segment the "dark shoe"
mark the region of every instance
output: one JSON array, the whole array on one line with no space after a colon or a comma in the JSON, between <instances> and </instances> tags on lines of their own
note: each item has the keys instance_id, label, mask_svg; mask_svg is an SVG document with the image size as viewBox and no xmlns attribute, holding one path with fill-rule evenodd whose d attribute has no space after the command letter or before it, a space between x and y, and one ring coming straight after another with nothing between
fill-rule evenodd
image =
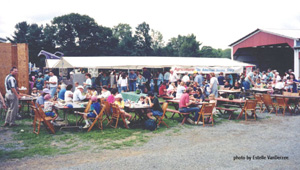
<instances>
[{"instance_id":1,"label":"dark shoe","mask_svg":"<svg viewBox=\"0 0 300 170\"><path fill-rule=\"evenodd\" d=\"M2 127L6 127L9 126L9 123L6 123L2 125Z\"/></svg>"},{"instance_id":2,"label":"dark shoe","mask_svg":"<svg viewBox=\"0 0 300 170\"><path fill-rule=\"evenodd\" d=\"M18 124L10 124L10 127L14 127L19 126Z\"/></svg>"}]
</instances>

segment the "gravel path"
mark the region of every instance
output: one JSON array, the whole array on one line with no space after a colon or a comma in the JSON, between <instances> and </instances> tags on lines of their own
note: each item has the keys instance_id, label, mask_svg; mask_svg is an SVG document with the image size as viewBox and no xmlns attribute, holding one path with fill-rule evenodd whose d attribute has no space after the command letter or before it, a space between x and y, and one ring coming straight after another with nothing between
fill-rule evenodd
<instances>
[{"instance_id":1,"label":"gravel path","mask_svg":"<svg viewBox=\"0 0 300 170\"><path fill-rule=\"evenodd\" d=\"M299 130L300 116L283 116L268 115L270 118L247 122L243 121L238 122L228 121L213 127L207 127L197 126L189 128L179 126L159 134L154 134L150 141L142 146L115 150L106 150L96 153L86 153L84 152L52 157L40 157L30 158L5 162L0 164L1 169L85 169L148 169L299 169L300 161L300 132ZM276 155L279 157L287 157L287 160L271 160L267 157ZM253 156L261 156L261 159L253 160ZM257 115L260 117L266 117L267 113ZM242 159L237 160L233 160L236 155ZM247 161L247 156L252 158Z\"/></svg>"}]
</instances>

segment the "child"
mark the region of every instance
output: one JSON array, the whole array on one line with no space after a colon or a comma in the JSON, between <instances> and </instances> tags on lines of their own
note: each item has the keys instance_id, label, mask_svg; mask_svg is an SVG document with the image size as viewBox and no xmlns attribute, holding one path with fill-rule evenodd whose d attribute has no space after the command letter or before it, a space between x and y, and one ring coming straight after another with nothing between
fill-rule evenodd
<instances>
[{"instance_id":1,"label":"child","mask_svg":"<svg viewBox=\"0 0 300 170\"><path fill-rule=\"evenodd\" d=\"M145 105L147 104L145 100L145 96L141 96L138 102L138 104Z\"/></svg>"},{"instance_id":2,"label":"child","mask_svg":"<svg viewBox=\"0 0 300 170\"><path fill-rule=\"evenodd\" d=\"M98 97L95 96L91 97L92 104L91 105L89 113L81 113L85 121L86 125L83 127L84 129L89 128L92 123L89 119L88 121L88 118L96 118L96 116L100 113L101 107L100 103L98 101L97 103L97 98Z\"/></svg>"},{"instance_id":3,"label":"child","mask_svg":"<svg viewBox=\"0 0 300 170\"><path fill-rule=\"evenodd\" d=\"M37 97L39 95L37 91L37 88L35 86L32 90L32 91L31 95L35 97Z\"/></svg>"},{"instance_id":4,"label":"child","mask_svg":"<svg viewBox=\"0 0 300 170\"><path fill-rule=\"evenodd\" d=\"M115 97L115 101L114 103L119 106L121 113L122 114L126 117L125 118L128 118L128 120L126 119L125 120L127 124L131 124L130 123L129 119L130 121L132 117L133 116L128 113L124 111L124 101L122 100L122 96L121 94L117 94Z\"/></svg>"},{"instance_id":5,"label":"child","mask_svg":"<svg viewBox=\"0 0 300 170\"><path fill-rule=\"evenodd\" d=\"M213 114L216 114L216 110L217 100L215 99L215 95L214 94L210 94L208 98L209 98L209 103L214 103L215 105L213 110Z\"/></svg>"},{"instance_id":6,"label":"child","mask_svg":"<svg viewBox=\"0 0 300 170\"><path fill-rule=\"evenodd\" d=\"M51 96L50 94L46 94L44 97L44 109L43 109L44 111L46 116L52 117L51 122L53 125L57 126L56 122L54 121L57 119L58 115L54 109L53 108L54 102L51 101Z\"/></svg>"}]
</instances>

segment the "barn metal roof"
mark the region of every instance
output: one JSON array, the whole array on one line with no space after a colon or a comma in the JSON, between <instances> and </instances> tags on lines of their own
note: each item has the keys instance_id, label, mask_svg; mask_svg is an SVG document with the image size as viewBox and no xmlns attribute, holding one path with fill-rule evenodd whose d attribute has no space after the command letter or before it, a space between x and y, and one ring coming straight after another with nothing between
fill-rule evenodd
<instances>
[{"instance_id":1,"label":"barn metal roof","mask_svg":"<svg viewBox=\"0 0 300 170\"><path fill-rule=\"evenodd\" d=\"M229 46L233 46L237 44L254 35L259 32L263 32L271 34L278 36L295 40L299 40L300 38L300 29L269 29L259 29L259 28L254 31L250 33L238 40L229 45Z\"/></svg>"}]
</instances>

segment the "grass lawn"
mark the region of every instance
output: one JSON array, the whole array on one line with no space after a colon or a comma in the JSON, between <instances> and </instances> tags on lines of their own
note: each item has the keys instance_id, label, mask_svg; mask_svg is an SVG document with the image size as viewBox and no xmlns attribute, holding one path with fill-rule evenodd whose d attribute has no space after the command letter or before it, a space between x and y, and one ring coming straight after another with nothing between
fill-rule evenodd
<instances>
[{"instance_id":1,"label":"grass lawn","mask_svg":"<svg viewBox=\"0 0 300 170\"><path fill-rule=\"evenodd\" d=\"M84 129L71 129L59 130L59 127L56 128L56 134L50 134L42 125L39 136L33 133L32 118L25 118L16 122L20 126L11 128L4 128L0 132L0 160L2 161L8 159L30 157L40 155L49 155L64 154L81 151L91 151L96 152L105 149L115 149L127 147L138 146L148 141L153 135L166 131L168 128L162 124L158 129L152 132L148 130L144 130L142 123L131 124L129 129L124 128L122 121L119 121L118 128L115 129L105 124L108 122L104 122L103 130L98 129L96 124L92 130L93 131L88 132ZM168 119L163 120L169 125L170 133L178 133L182 127L180 124L182 119L177 113L171 120L172 113L167 112ZM215 124L217 125L227 120L225 115L215 117ZM75 124L76 120L74 115L69 115L68 118L70 124ZM185 124L184 126L188 128L195 125ZM4 120L0 119L0 125L4 124ZM169 108L174 109L171 105ZM60 116L62 117L62 113L60 112ZM164 100L160 99L158 100L162 101Z\"/></svg>"}]
</instances>

